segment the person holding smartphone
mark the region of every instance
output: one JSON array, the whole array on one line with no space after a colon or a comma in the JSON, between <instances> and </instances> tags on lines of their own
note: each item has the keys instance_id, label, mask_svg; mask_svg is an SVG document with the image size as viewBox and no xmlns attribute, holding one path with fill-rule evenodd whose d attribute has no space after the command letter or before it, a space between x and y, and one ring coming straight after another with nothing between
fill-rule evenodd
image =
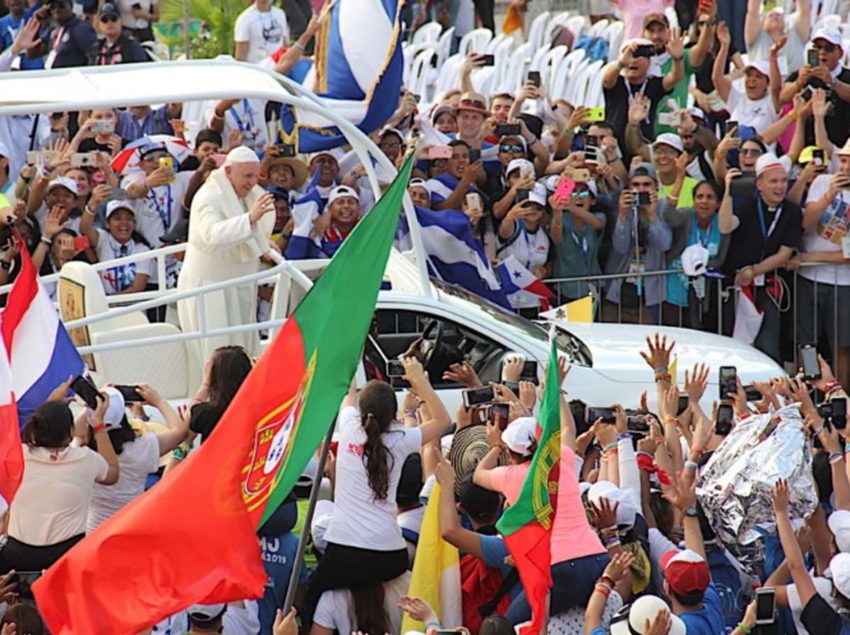
<instances>
[{"instance_id":1,"label":"person holding smartphone","mask_svg":"<svg viewBox=\"0 0 850 635\"><path fill-rule=\"evenodd\" d=\"M98 393L96 407L91 413L90 423L96 450L71 444L75 437L75 420L70 408L63 400L70 386L70 380L54 390L49 399L37 408L24 426L22 433L24 464L24 476L8 514L7 542L0 552L0 574L10 571L37 571L46 569L85 536L88 511L97 484L112 485L118 481L121 469L104 421L110 403L107 396Z\"/></svg>"},{"instance_id":2,"label":"person holding smartphone","mask_svg":"<svg viewBox=\"0 0 850 635\"><path fill-rule=\"evenodd\" d=\"M430 191L432 209L439 210L460 210L466 193L473 191L481 193L476 184L479 177L483 178L484 173L481 160L470 161L471 146L464 141L458 139L450 141L448 145L452 150L452 157L446 160L446 171L428 180L427 185Z\"/></svg>"}]
</instances>

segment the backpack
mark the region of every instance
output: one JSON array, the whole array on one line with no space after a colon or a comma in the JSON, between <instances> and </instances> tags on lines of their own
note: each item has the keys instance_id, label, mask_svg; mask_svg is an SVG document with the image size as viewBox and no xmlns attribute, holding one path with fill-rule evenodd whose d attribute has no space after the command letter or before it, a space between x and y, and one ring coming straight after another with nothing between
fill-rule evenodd
<instances>
[{"instance_id":1,"label":"backpack","mask_svg":"<svg viewBox=\"0 0 850 635\"><path fill-rule=\"evenodd\" d=\"M469 630L472 635L477 635L484 618L494 613L502 615L507 610L511 602L508 593L519 579L515 568L510 573L504 577L498 568L488 567L482 560L466 553L460 560L461 587L462 593L463 623Z\"/></svg>"}]
</instances>

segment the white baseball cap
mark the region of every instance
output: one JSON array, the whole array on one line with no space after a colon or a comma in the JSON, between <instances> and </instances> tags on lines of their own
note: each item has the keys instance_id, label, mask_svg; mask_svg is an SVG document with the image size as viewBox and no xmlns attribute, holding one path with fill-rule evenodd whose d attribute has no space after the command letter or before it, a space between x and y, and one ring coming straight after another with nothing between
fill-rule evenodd
<instances>
[{"instance_id":1,"label":"white baseball cap","mask_svg":"<svg viewBox=\"0 0 850 635\"><path fill-rule=\"evenodd\" d=\"M47 187L48 192L57 187L63 187L67 189L76 196L78 193L77 182L70 178L62 176L52 180Z\"/></svg>"},{"instance_id":2,"label":"white baseball cap","mask_svg":"<svg viewBox=\"0 0 850 635\"><path fill-rule=\"evenodd\" d=\"M822 27L817 30L811 40L813 42L820 40L824 40L832 44L837 46L843 50L843 41L841 33L836 29L828 27Z\"/></svg>"},{"instance_id":3,"label":"white baseball cap","mask_svg":"<svg viewBox=\"0 0 850 635\"><path fill-rule=\"evenodd\" d=\"M612 507L617 503L617 525L621 527L633 527L637 514L637 509L630 495L610 481L599 481L590 487L587 497L589 502L596 504L603 498L608 499Z\"/></svg>"},{"instance_id":4,"label":"white baseball cap","mask_svg":"<svg viewBox=\"0 0 850 635\"><path fill-rule=\"evenodd\" d=\"M359 195L354 188L344 185L339 185L332 189L328 198L327 205L329 205L339 198L348 197L353 197L359 204Z\"/></svg>"},{"instance_id":5,"label":"white baseball cap","mask_svg":"<svg viewBox=\"0 0 850 635\"><path fill-rule=\"evenodd\" d=\"M745 73L749 69L753 69L769 79L770 75L768 62L762 60L758 61L754 61L747 64L744 69Z\"/></svg>"},{"instance_id":6,"label":"white baseball cap","mask_svg":"<svg viewBox=\"0 0 850 635\"><path fill-rule=\"evenodd\" d=\"M683 142L677 134L671 133L663 133L658 136L653 144L653 149L659 145L666 145L675 149L681 154L684 150Z\"/></svg>"},{"instance_id":7,"label":"white baseball cap","mask_svg":"<svg viewBox=\"0 0 850 635\"><path fill-rule=\"evenodd\" d=\"M130 211L135 217L136 213L133 205L129 201L123 200L113 200L108 203L106 209L106 217L107 219L115 212L120 209L124 209Z\"/></svg>"},{"instance_id":8,"label":"white baseball cap","mask_svg":"<svg viewBox=\"0 0 850 635\"><path fill-rule=\"evenodd\" d=\"M850 511L844 510L837 510L832 512L828 519L828 525L835 538L836 544L841 552L850 552Z\"/></svg>"},{"instance_id":9,"label":"white baseball cap","mask_svg":"<svg viewBox=\"0 0 850 635\"><path fill-rule=\"evenodd\" d=\"M705 273L710 255L708 249L697 243L686 248L680 256L684 273L688 276L697 276Z\"/></svg>"},{"instance_id":10,"label":"white baseball cap","mask_svg":"<svg viewBox=\"0 0 850 635\"><path fill-rule=\"evenodd\" d=\"M108 396L109 400L109 404L105 413L103 422L107 430L117 429L120 428L125 415L125 401L122 394L114 387L108 386L100 389L100 391ZM92 408L87 408L87 418L90 424L93 412Z\"/></svg>"},{"instance_id":11,"label":"white baseball cap","mask_svg":"<svg viewBox=\"0 0 850 635\"><path fill-rule=\"evenodd\" d=\"M829 566L830 576L837 591L844 597L850 597L850 553L846 553L842 552L834 556L831 560Z\"/></svg>"},{"instance_id":12,"label":"white baseball cap","mask_svg":"<svg viewBox=\"0 0 850 635\"><path fill-rule=\"evenodd\" d=\"M535 417L519 417L510 423L501 435L502 440L509 449L519 455L526 456L530 455L530 450L536 442L536 435L537 423Z\"/></svg>"},{"instance_id":13,"label":"white baseball cap","mask_svg":"<svg viewBox=\"0 0 850 635\"><path fill-rule=\"evenodd\" d=\"M514 159L509 162L505 175L510 175L515 170L520 169L520 177L534 177L535 171L533 164L526 159L518 158L520 159Z\"/></svg>"},{"instance_id":14,"label":"white baseball cap","mask_svg":"<svg viewBox=\"0 0 850 635\"><path fill-rule=\"evenodd\" d=\"M772 169L779 168L783 169L787 175L788 169L786 164L782 161L772 152L768 152L759 157L756 162L755 171L757 177L762 175L765 172Z\"/></svg>"},{"instance_id":15,"label":"white baseball cap","mask_svg":"<svg viewBox=\"0 0 850 635\"><path fill-rule=\"evenodd\" d=\"M610 635L644 635L646 627L646 621L652 622L660 611L669 611L669 607L660 597L653 595L647 595L639 598L616 614L610 624ZM668 635L686 635L686 628L684 623L677 615L671 615L672 625Z\"/></svg>"},{"instance_id":16,"label":"white baseball cap","mask_svg":"<svg viewBox=\"0 0 850 635\"><path fill-rule=\"evenodd\" d=\"M546 206L547 196L547 191L545 185L536 182L530 191L528 200L531 202L536 203L544 207Z\"/></svg>"},{"instance_id":17,"label":"white baseball cap","mask_svg":"<svg viewBox=\"0 0 850 635\"><path fill-rule=\"evenodd\" d=\"M222 603L218 603L216 604L210 604L206 605L202 604L197 604L190 606L187 610L187 612L193 619L201 621L210 621L222 616L226 609L226 604Z\"/></svg>"}]
</instances>

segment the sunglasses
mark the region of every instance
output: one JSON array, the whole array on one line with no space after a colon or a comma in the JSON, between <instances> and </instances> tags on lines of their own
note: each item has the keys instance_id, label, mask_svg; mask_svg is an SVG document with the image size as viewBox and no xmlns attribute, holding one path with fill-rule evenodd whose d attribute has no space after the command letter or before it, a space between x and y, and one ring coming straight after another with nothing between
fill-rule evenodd
<instances>
[{"instance_id":1,"label":"sunglasses","mask_svg":"<svg viewBox=\"0 0 850 635\"><path fill-rule=\"evenodd\" d=\"M499 153L525 153L525 149L521 145L517 144L500 144L499 149Z\"/></svg>"},{"instance_id":2,"label":"sunglasses","mask_svg":"<svg viewBox=\"0 0 850 635\"><path fill-rule=\"evenodd\" d=\"M591 196L591 192L588 190L585 190L581 191L573 191L572 196L573 198L577 198L581 199L588 198Z\"/></svg>"},{"instance_id":3,"label":"sunglasses","mask_svg":"<svg viewBox=\"0 0 850 635\"><path fill-rule=\"evenodd\" d=\"M817 49L826 53L832 53L838 48L835 44L829 43L825 43L822 42L818 43L814 43L813 48Z\"/></svg>"},{"instance_id":4,"label":"sunglasses","mask_svg":"<svg viewBox=\"0 0 850 635\"><path fill-rule=\"evenodd\" d=\"M116 16L108 15L100 18L100 22L103 23L118 22L119 20L120 19Z\"/></svg>"},{"instance_id":5,"label":"sunglasses","mask_svg":"<svg viewBox=\"0 0 850 635\"><path fill-rule=\"evenodd\" d=\"M465 107L469 107L482 110L486 110L486 106L482 101L476 100L467 99L463 99L459 101L459 105Z\"/></svg>"},{"instance_id":6,"label":"sunglasses","mask_svg":"<svg viewBox=\"0 0 850 635\"><path fill-rule=\"evenodd\" d=\"M746 149L740 149L738 153L742 156L761 156L762 152L759 148L748 148Z\"/></svg>"}]
</instances>

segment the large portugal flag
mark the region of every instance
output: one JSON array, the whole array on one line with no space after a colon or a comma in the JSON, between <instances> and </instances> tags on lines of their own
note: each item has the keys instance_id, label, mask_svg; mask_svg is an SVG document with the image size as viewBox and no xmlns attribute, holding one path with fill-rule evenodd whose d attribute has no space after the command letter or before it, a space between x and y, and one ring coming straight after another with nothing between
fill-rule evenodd
<instances>
[{"instance_id":1,"label":"large portugal flag","mask_svg":"<svg viewBox=\"0 0 850 635\"><path fill-rule=\"evenodd\" d=\"M255 531L286 497L323 438L353 377L371 320L395 232L412 161L412 154L387 192L347 238L324 273L291 316L244 383L210 438L174 473L108 520L60 559L33 586L38 606L54 635L109 633L113 635L134 634L195 603L212 603L262 597L266 578Z\"/></svg>"},{"instance_id":2,"label":"large portugal flag","mask_svg":"<svg viewBox=\"0 0 850 635\"><path fill-rule=\"evenodd\" d=\"M521 635L536 635L540 633L546 618L547 596L552 586L550 540L554 516L559 473L560 449L560 392L557 351L554 337L552 339L545 390L541 403L539 420L541 428L537 448L517 502L506 510L496 526L503 537L510 553L514 560L532 612L532 623L521 630Z\"/></svg>"}]
</instances>

